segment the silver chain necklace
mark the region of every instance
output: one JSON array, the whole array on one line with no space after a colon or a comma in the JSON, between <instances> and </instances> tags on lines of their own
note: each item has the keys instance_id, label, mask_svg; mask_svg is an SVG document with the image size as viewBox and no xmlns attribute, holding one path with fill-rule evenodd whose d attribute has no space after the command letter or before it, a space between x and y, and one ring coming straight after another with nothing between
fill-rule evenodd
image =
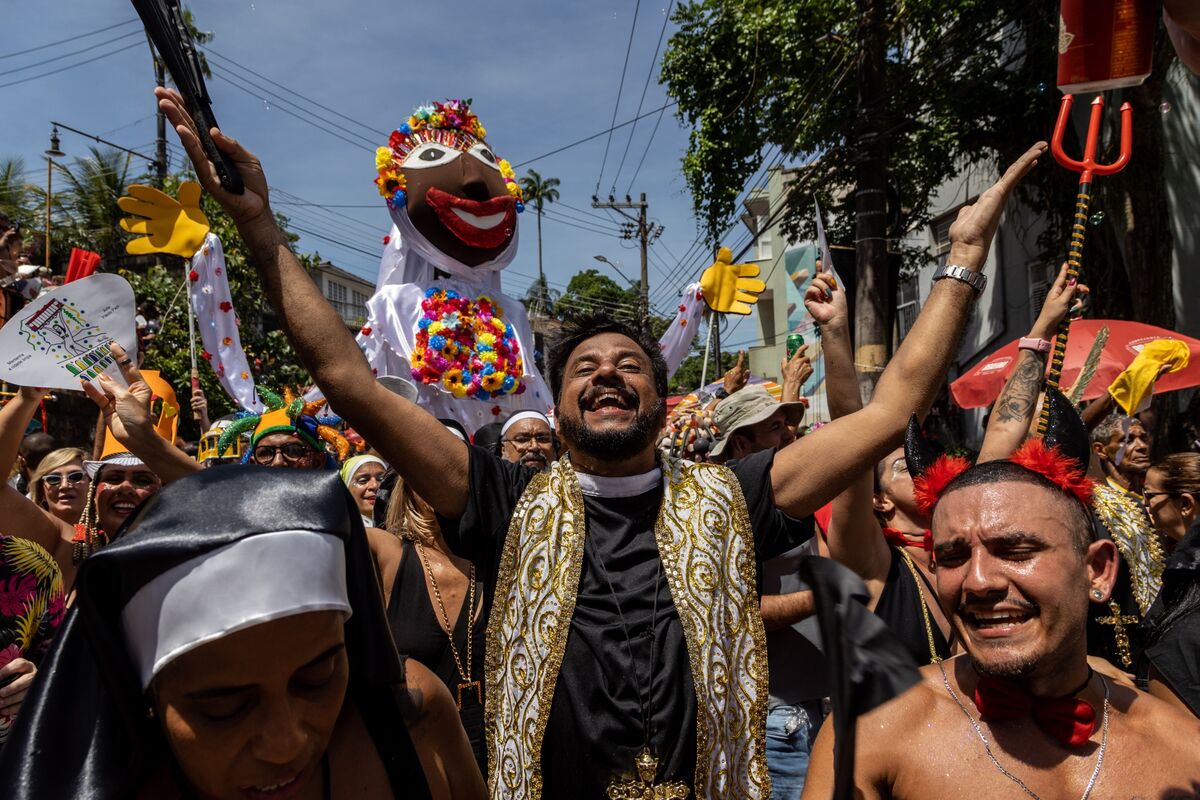
<instances>
[{"instance_id":1,"label":"silver chain necklace","mask_svg":"<svg viewBox=\"0 0 1200 800\"><path fill-rule=\"evenodd\" d=\"M990 745L979 724L970 713L951 686L942 661L938 663L946 689L970 723L984 747L986 754L998 771L1021 788L1027 795L1035 800L1041 800L1040 796L1034 792L1018 777L1003 766L992 752ZM1102 709L1102 725L1101 742L1095 766L1081 799L1088 800L1100 774L1106 749L1109 717L1109 686L1104 676L1097 673L1104 688L1104 697Z\"/></svg>"}]
</instances>

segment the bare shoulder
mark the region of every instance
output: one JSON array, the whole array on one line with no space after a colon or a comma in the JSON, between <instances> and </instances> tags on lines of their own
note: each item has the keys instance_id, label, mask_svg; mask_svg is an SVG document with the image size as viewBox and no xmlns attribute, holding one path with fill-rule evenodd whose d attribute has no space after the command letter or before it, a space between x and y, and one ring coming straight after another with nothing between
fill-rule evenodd
<instances>
[{"instance_id":1,"label":"bare shoulder","mask_svg":"<svg viewBox=\"0 0 1200 800\"><path fill-rule=\"evenodd\" d=\"M868 752L881 763L888 764L896 757L903 761L905 747L897 747L897 743L909 741L921 736L927 730L933 715L947 712L943 705L949 701L941 684L940 672L934 667L921 668L921 680L905 692L859 717L857 726L859 751L865 757Z\"/></svg>"},{"instance_id":2,"label":"bare shoulder","mask_svg":"<svg viewBox=\"0 0 1200 800\"><path fill-rule=\"evenodd\" d=\"M1122 685L1110 682L1110 703L1114 711L1123 714L1123 725L1140 738L1144 737L1147 746L1160 752L1185 754L1198 767L1196 775L1200 776L1200 752L1195 745L1200 739L1200 720L1183 710L1148 693Z\"/></svg>"},{"instance_id":3,"label":"bare shoulder","mask_svg":"<svg viewBox=\"0 0 1200 800\"><path fill-rule=\"evenodd\" d=\"M399 537L385 530L375 527L365 528L370 550L380 562L387 560L399 560L403 550L401 541Z\"/></svg>"}]
</instances>

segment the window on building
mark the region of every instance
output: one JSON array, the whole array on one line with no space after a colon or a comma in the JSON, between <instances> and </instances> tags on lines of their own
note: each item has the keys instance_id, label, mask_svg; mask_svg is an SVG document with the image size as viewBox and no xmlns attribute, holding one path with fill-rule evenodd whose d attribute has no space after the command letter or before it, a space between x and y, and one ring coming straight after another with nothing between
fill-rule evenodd
<instances>
[{"instance_id":1,"label":"window on building","mask_svg":"<svg viewBox=\"0 0 1200 800\"><path fill-rule=\"evenodd\" d=\"M918 286L916 275L901 279L898 287L897 298L896 320L898 336L901 341L913 326L920 310Z\"/></svg>"},{"instance_id":2,"label":"window on building","mask_svg":"<svg viewBox=\"0 0 1200 800\"><path fill-rule=\"evenodd\" d=\"M326 283L326 297L335 302L346 302L347 292L345 285L330 281Z\"/></svg>"},{"instance_id":3,"label":"window on building","mask_svg":"<svg viewBox=\"0 0 1200 800\"><path fill-rule=\"evenodd\" d=\"M764 260L773 258L773 243L769 225L769 220L767 216L763 215L756 218L756 260Z\"/></svg>"},{"instance_id":4,"label":"window on building","mask_svg":"<svg viewBox=\"0 0 1200 800\"><path fill-rule=\"evenodd\" d=\"M949 229L957 217L958 209L945 214L931 221L930 225L933 242L933 254L939 268L947 263L950 246Z\"/></svg>"},{"instance_id":5,"label":"window on building","mask_svg":"<svg viewBox=\"0 0 1200 800\"><path fill-rule=\"evenodd\" d=\"M352 290L351 295L351 301L354 306L359 307L365 306L369 298L367 295L356 290Z\"/></svg>"},{"instance_id":6,"label":"window on building","mask_svg":"<svg viewBox=\"0 0 1200 800\"><path fill-rule=\"evenodd\" d=\"M1055 276L1053 265L1045 262L1038 261L1027 264L1027 284L1029 288L1029 321L1032 326L1043 306L1049 289Z\"/></svg>"}]
</instances>

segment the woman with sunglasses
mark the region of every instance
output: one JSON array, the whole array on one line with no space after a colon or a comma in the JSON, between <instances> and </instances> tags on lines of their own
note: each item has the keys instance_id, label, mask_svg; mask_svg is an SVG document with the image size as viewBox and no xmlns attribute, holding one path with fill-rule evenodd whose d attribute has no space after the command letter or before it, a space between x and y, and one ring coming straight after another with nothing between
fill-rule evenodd
<instances>
[{"instance_id":1,"label":"woman with sunglasses","mask_svg":"<svg viewBox=\"0 0 1200 800\"><path fill-rule=\"evenodd\" d=\"M1188 530L1200 515L1200 453L1177 453L1168 456L1147 470L1143 488L1143 500L1155 528L1164 538L1164 544L1170 551L1184 538Z\"/></svg>"},{"instance_id":2,"label":"woman with sunglasses","mask_svg":"<svg viewBox=\"0 0 1200 800\"><path fill-rule=\"evenodd\" d=\"M1143 622L1147 633L1146 655L1149 662L1149 689L1152 694L1186 708L1196 716L1200 716L1200 525L1196 524L1200 511L1200 453L1177 453L1166 457L1147 471L1143 491L1144 502L1157 531L1162 535L1164 544L1173 551L1163 572L1162 589Z\"/></svg>"},{"instance_id":3,"label":"woman with sunglasses","mask_svg":"<svg viewBox=\"0 0 1200 800\"><path fill-rule=\"evenodd\" d=\"M58 449L48 453L31 475L30 497L36 505L64 522L73 525L80 520L87 500L91 482L84 467L85 453L81 448L68 447Z\"/></svg>"}]
</instances>

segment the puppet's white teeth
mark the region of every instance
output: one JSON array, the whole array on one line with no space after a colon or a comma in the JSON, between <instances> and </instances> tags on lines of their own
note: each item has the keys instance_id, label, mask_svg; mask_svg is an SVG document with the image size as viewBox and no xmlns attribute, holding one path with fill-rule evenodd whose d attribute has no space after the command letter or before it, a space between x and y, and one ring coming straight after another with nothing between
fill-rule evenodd
<instances>
[{"instance_id":1,"label":"puppet's white teeth","mask_svg":"<svg viewBox=\"0 0 1200 800\"><path fill-rule=\"evenodd\" d=\"M457 207L450 209L461 219L473 226L480 229L485 230L493 228L500 224L506 218L506 212L483 216L473 214L465 211Z\"/></svg>"}]
</instances>

